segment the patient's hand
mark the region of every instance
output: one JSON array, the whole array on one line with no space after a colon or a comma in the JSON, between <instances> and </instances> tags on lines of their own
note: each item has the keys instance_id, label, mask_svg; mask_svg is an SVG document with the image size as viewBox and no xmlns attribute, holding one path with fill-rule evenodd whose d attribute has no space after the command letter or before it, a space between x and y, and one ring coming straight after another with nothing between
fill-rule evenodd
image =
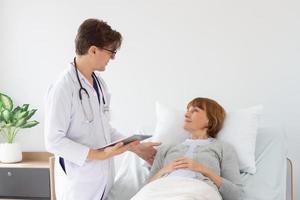
<instances>
[{"instance_id":1,"label":"patient's hand","mask_svg":"<svg viewBox=\"0 0 300 200\"><path fill-rule=\"evenodd\" d=\"M202 173L204 171L205 167L201 164L189 158L183 157L179 158L178 158L172 161L168 164L164 166L161 170L161 174L165 174L173 172L174 170L181 169L190 169L190 170Z\"/></svg>"},{"instance_id":2,"label":"patient's hand","mask_svg":"<svg viewBox=\"0 0 300 200\"><path fill-rule=\"evenodd\" d=\"M191 159L184 157L180 158L175 160L177 161L176 169L185 168L189 169L193 171L199 172L205 176L206 176L211 179L219 189L222 183L222 178L218 175L212 170L205 166L200 163L197 162Z\"/></svg>"},{"instance_id":3,"label":"patient's hand","mask_svg":"<svg viewBox=\"0 0 300 200\"><path fill-rule=\"evenodd\" d=\"M146 143L141 143L138 145L134 146L129 150L135 153L140 157L151 165L153 164L154 158L156 154L156 149L153 147L158 146L162 143L156 142L144 142Z\"/></svg>"},{"instance_id":4,"label":"patient's hand","mask_svg":"<svg viewBox=\"0 0 300 200\"><path fill-rule=\"evenodd\" d=\"M177 166L181 165L181 158L177 159L176 159L172 161L159 170L154 176L150 178L150 182L155 180L165 175L166 174L168 174L174 171L175 170L179 169L178 168Z\"/></svg>"},{"instance_id":5,"label":"patient's hand","mask_svg":"<svg viewBox=\"0 0 300 200\"><path fill-rule=\"evenodd\" d=\"M203 165L197 162L196 161L186 157L182 157L177 159L176 160L176 164L175 168L177 169L186 168L190 169L190 170L198 172L203 173L206 169Z\"/></svg>"}]
</instances>

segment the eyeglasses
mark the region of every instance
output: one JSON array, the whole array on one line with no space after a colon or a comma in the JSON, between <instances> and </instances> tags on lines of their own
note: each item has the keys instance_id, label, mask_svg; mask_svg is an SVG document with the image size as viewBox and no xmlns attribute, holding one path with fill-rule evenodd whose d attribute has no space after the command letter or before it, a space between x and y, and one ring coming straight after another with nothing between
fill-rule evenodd
<instances>
[{"instance_id":1,"label":"eyeglasses","mask_svg":"<svg viewBox=\"0 0 300 200\"><path fill-rule=\"evenodd\" d=\"M116 50L113 50L102 47L102 49L107 51L111 53L111 58L114 58L117 52Z\"/></svg>"}]
</instances>

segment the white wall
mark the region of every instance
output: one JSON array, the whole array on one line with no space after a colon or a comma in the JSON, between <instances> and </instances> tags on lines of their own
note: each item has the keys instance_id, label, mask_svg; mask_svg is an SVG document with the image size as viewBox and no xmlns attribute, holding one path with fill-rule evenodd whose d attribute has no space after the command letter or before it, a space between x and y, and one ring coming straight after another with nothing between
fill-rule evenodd
<instances>
[{"instance_id":1,"label":"white wall","mask_svg":"<svg viewBox=\"0 0 300 200\"><path fill-rule=\"evenodd\" d=\"M43 133L43 97L48 86L74 57L73 43L78 25L86 18L94 17L103 19L124 35L124 42L116 60L111 61L104 76L112 91L113 123L117 128L127 134L139 128L151 133L155 125L154 105L156 100L184 109L187 102L197 96L205 96L217 99L228 111L257 104L263 104L265 108L265 123L276 126L283 125L288 136L289 156L294 162L296 181L300 178L300 163L298 142L300 138L300 114L298 106L300 99L299 59L300 47L300 0L254 0L250 1L230 0L222 0L198 1L194 0L176 1L169 0L143 1L134 0L88 1L76 1L0 0L0 91L11 95L16 104L29 103L40 111L35 116L41 123L38 127L22 131L18 138L24 150L44 150ZM300 195L300 185L296 182L296 192Z\"/></svg>"}]
</instances>

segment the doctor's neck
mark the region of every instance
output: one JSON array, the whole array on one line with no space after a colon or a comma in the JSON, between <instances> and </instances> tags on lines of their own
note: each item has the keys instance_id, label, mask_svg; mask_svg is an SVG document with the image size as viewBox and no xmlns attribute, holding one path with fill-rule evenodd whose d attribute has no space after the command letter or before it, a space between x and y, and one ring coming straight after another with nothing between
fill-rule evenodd
<instances>
[{"instance_id":1,"label":"doctor's neck","mask_svg":"<svg viewBox=\"0 0 300 200\"><path fill-rule=\"evenodd\" d=\"M88 55L76 55L75 61L76 59L76 64L77 68L84 77L92 84L93 84L93 81L92 74L94 71L94 69L90 66L92 66L90 61L88 57Z\"/></svg>"}]
</instances>

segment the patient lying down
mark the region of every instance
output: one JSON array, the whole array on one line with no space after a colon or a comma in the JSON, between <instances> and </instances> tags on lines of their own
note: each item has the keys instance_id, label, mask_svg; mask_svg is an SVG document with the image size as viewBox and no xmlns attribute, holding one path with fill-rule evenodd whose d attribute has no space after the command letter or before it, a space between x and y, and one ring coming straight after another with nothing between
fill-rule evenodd
<instances>
[{"instance_id":1,"label":"patient lying down","mask_svg":"<svg viewBox=\"0 0 300 200\"><path fill-rule=\"evenodd\" d=\"M196 98L189 103L187 107L187 111L185 115L184 129L188 131L190 135L190 139L185 140L183 143L170 146L162 146L157 152L150 174L150 182L135 195L131 200L166 200L170 199L175 200L186 200L190 199L197 200L241 200L242 190L237 156L234 150L229 144L222 142L215 138L222 127L225 116L225 111L218 103L213 100L205 98Z\"/></svg>"}]
</instances>

